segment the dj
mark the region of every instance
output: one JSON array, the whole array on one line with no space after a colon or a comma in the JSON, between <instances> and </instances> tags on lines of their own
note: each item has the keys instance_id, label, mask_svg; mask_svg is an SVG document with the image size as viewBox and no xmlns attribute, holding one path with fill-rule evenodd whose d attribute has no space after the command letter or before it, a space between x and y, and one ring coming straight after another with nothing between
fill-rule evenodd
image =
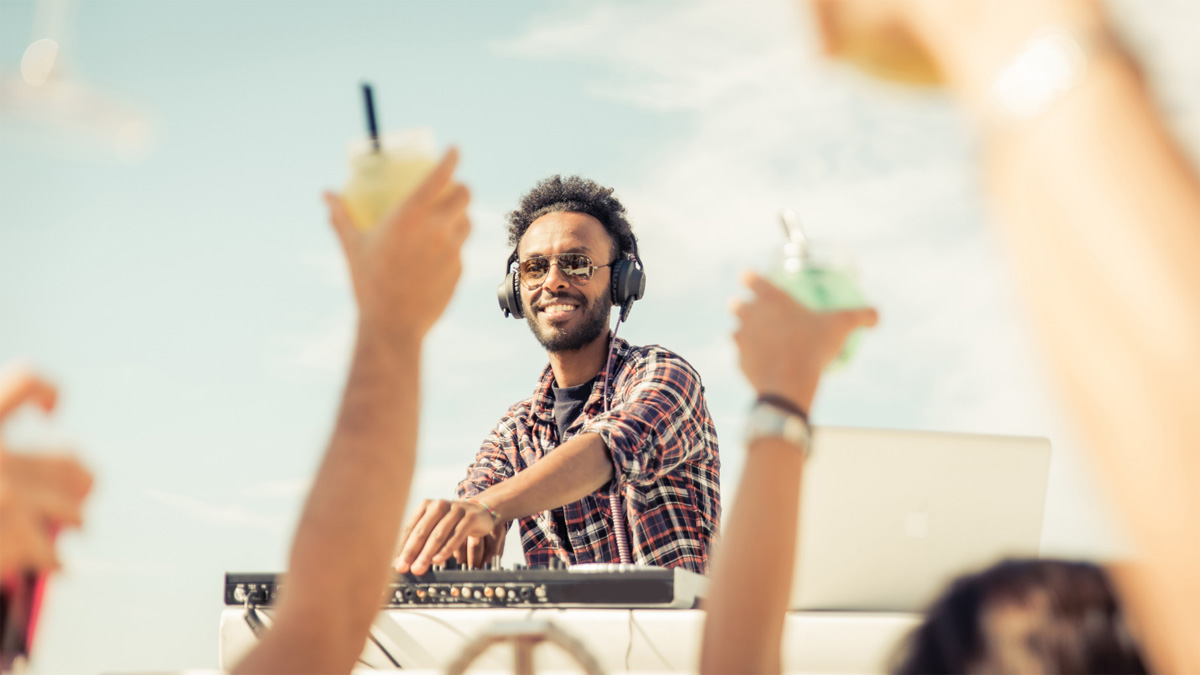
<instances>
[{"instance_id":1,"label":"dj","mask_svg":"<svg viewBox=\"0 0 1200 675\"><path fill-rule=\"evenodd\" d=\"M658 346L635 347L609 332L610 308L621 308L617 328L645 289L644 273L623 205L613 196L613 190L575 176L565 178L555 175L538 183L509 217L509 242L515 246L499 294L502 311L526 322L550 358L531 396L512 406L485 440L457 491L459 501L427 500L409 519L400 540L396 571L420 573L453 557L475 566L499 556L510 521L518 519L527 564L546 567L555 557L569 564L631 562L705 572L720 518L718 446L698 374L683 358Z\"/></svg>"}]
</instances>

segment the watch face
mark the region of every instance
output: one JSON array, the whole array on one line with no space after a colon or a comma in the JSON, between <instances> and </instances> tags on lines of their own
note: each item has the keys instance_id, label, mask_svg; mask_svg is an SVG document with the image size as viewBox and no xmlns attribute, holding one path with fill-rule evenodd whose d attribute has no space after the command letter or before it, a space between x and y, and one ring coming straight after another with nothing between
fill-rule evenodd
<instances>
[{"instance_id":1,"label":"watch face","mask_svg":"<svg viewBox=\"0 0 1200 675\"><path fill-rule=\"evenodd\" d=\"M806 454L810 451L810 430L803 418L764 402L757 402L751 413L747 433L747 444L760 437L779 437L797 444L803 448Z\"/></svg>"}]
</instances>

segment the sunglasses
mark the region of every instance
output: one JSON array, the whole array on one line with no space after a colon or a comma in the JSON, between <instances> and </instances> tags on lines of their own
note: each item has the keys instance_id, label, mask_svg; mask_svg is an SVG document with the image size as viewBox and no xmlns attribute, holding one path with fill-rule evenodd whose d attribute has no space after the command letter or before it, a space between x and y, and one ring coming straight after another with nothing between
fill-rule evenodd
<instances>
[{"instance_id":1,"label":"sunglasses","mask_svg":"<svg viewBox=\"0 0 1200 675\"><path fill-rule=\"evenodd\" d=\"M549 274L552 264L557 264L559 271L576 285L581 285L589 281L596 270L605 267L610 267L612 263L604 265L594 265L592 259L587 255L575 253L568 253L551 257L543 256L535 256L519 263L519 278L526 288L532 290L543 284Z\"/></svg>"}]
</instances>

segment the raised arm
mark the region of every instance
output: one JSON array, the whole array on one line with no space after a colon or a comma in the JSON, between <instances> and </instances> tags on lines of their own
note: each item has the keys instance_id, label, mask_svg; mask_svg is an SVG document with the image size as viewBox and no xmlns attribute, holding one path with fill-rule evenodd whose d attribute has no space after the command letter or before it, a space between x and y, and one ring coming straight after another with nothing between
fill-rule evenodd
<instances>
[{"instance_id":1,"label":"raised arm","mask_svg":"<svg viewBox=\"0 0 1200 675\"><path fill-rule=\"evenodd\" d=\"M781 640L793 573L804 458L808 449L781 437L760 437L747 447L746 462L715 565L703 640L700 670L704 673L773 673L781 671ZM783 291L751 272L743 279L753 294L751 301L736 301L733 310L741 322L735 335L741 368L760 398L765 397L806 413L810 408L823 369L836 357L848 335L857 327L875 325L876 311L868 309L816 314L793 300Z\"/></svg>"},{"instance_id":2,"label":"raised arm","mask_svg":"<svg viewBox=\"0 0 1200 675\"><path fill-rule=\"evenodd\" d=\"M355 351L335 430L301 517L290 558L287 583L272 629L234 671L245 673L290 672L321 673L349 672L363 645L387 584L390 557L407 497L415 459L419 405L419 368L422 339L447 305L461 270L460 250L470 228L466 212L468 191L452 179L458 155L453 149L413 195L367 234L356 230L337 196L326 195L334 227L347 257L360 314Z\"/></svg>"},{"instance_id":3,"label":"raised arm","mask_svg":"<svg viewBox=\"0 0 1200 675\"><path fill-rule=\"evenodd\" d=\"M1116 41L1098 2L1085 0L860 0L816 3L826 12L842 13L842 27L824 22L834 52L849 15L860 37L885 43L907 33L931 54L955 95L982 133L987 190L1049 366L1142 558L1121 577L1123 599L1138 621L1156 671L1200 673L1200 479L1200 210L1200 181L1164 125L1134 61Z\"/></svg>"}]
</instances>

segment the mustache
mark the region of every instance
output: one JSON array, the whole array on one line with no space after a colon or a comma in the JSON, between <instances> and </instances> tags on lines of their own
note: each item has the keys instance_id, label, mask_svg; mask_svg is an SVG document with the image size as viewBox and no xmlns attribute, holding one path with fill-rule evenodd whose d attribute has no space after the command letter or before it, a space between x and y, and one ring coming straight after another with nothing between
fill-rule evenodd
<instances>
[{"instance_id":1,"label":"mustache","mask_svg":"<svg viewBox=\"0 0 1200 675\"><path fill-rule=\"evenodd\" d=\"M589 304L586 298L582 294L578 295L567 293L561 293L549 296L536 304L537 309L544 309L549 306L555 304L563 300L569 300L576 303L581 307L587 307Z\"/></svg>"}]
</instances>

